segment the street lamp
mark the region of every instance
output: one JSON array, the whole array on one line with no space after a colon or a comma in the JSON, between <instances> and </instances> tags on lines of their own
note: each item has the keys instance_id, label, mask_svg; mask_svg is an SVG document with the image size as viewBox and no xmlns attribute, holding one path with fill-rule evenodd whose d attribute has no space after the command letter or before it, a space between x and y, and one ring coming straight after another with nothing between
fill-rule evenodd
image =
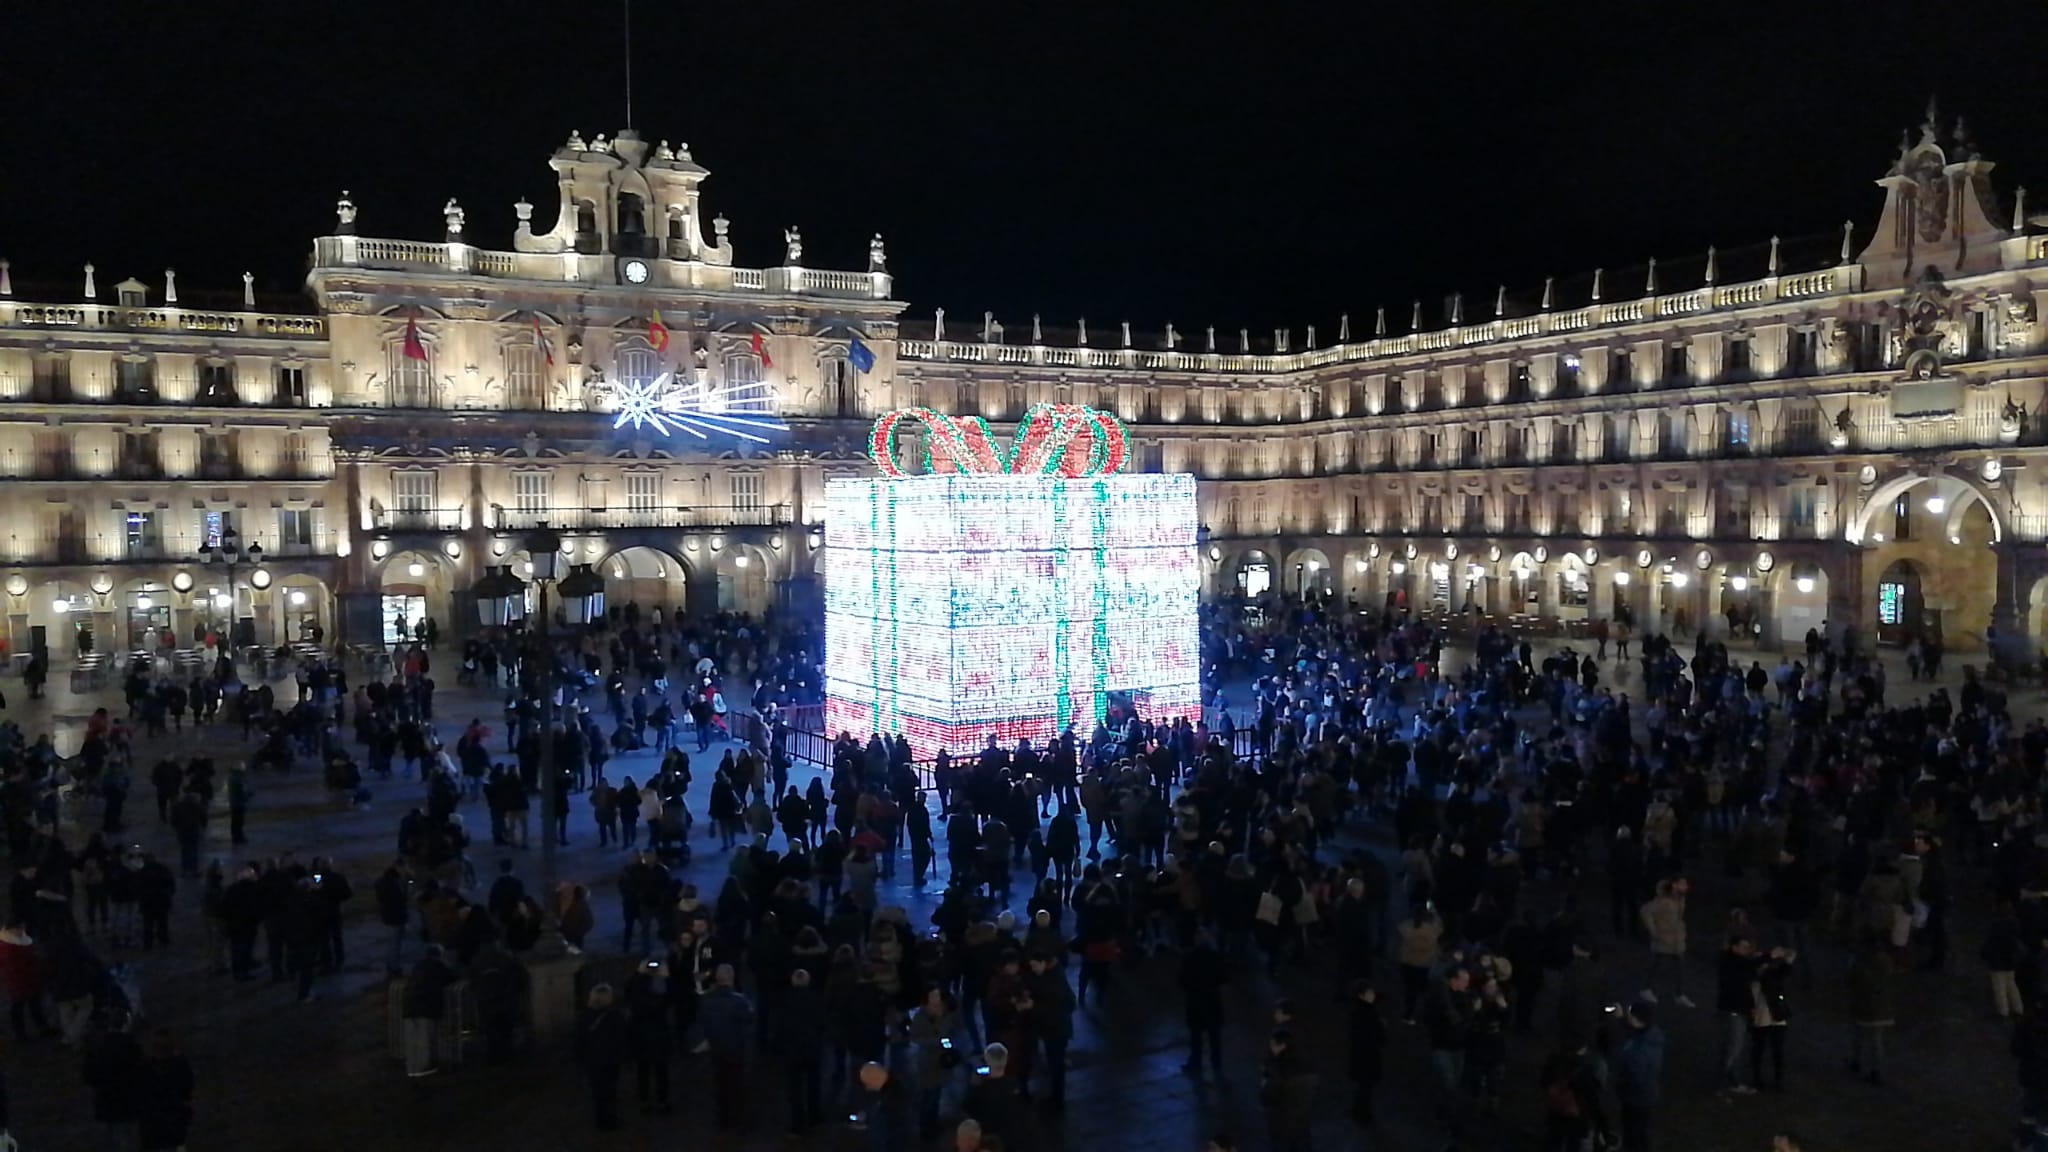
<instances>
[{"instance_id":1,"label":"street lamp","mask_svg":"<svg viewBox=\"0 0 2048 1152\"><path fill-rule=\"evenodd\" d=\"M587 625L603 618L605 613L604 579L597 575L590 564L575 565L570 574L560 582L559 590L565 621L573 626Z\"/></svg>"},{"instance_id":2,"label":"street lamp","mask_svg":"<svg viewBox=\"0 0 2048 1152\"><path fill-rule=\"evenodd\" d=\"M536 612L530 620L525 606L528 583L502 566L491 566L472 588L480 623L487 628L511 628L526 624L521 640L522 690L537 704L540 729L538 777L543 840L540 869L542 890L552 893L556 878L558 805L555 749L558 702L558 654L549 633L548 587L559 579L565 622L578 628L603 617L603 580L584 564L563 578L562 538L543 523L527 534L524 544L529 555L532 584L537 589Z\"/></svg>"},{"instance_id":3,"label":"street lamp","mask_svg":"<svg viewBox=\"0 0 2048 1152\"><path fill-rule=\"evenodd\" d=\"M560 536L542 522L526 535L524 543L529 556L529 569L537 594L537 614L526 633L524 664L531 682L529 691L539 702L541 729L539 768L543 845L541 869L543 890L551 894L556 880L555 860L557 843L557 773L554 754L556 738L558 656L549 637L547 586L559 577L562 561ZM524 581L519 581L520 618L524 617Z\"/></svg>"},{"instance_id":4,"label":"street lamp","mask_svg":"<svg viewBox=\"0 0 2048 1152\"><path fill-rule=\"evenodd\" d=\"M260 543L251 543L245 550L240 544L238 531L231 525L223 528L213 545L201 550L199 560L203 564L224 569L228 591L226 595L227 603L222 606L216 598L215 607L225 607L229 614L229 630L228 643L230 650L240 638L235 635L238 623L236 610L237 580L242 568L259 566L264 555Z\"/></svg>"},{"instance_id":5,"label":"street lamp","mask_svg":"<svg viewBox=\"0 0 2048 1152\"><path fill-rule=\"evenodd\" d=\"M477 581L472 592L478 611L480 624L487 628L503 627L523 620L525 604L525 582L510 574L505 566L488 566L486 575Z\"/></svg>"}]
</instances>

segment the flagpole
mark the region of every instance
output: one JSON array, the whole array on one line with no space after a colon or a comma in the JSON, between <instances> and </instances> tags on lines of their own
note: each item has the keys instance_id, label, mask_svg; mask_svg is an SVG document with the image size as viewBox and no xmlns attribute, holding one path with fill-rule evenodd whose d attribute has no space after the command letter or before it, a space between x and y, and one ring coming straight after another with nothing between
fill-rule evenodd
<instances>
[{"instance_id":1,"label":"flagpole","mask_svg":"<svg viewBox=\"0 0 2048 1152\"><path fill-rule=\"evenodd\" d=\"M631 0L622 0L624 13L624 47L626 128L634 128L632 104L631 13Z\"/></svg>"}]
</instances>

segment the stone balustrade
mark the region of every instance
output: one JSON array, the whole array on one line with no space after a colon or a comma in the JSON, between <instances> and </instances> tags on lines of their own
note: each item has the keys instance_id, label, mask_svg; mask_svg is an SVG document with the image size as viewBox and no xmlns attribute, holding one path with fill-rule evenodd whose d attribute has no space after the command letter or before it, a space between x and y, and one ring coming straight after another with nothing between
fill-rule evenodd
<instances>
[{"instance_id":1,"label":"stone balustrade","mask_svg":"<svg viewBox=\"0 0 2048 1152\"><path fill-rule=\"evenodd\" d=\"M978 332L965 340L900 340L898 360L1174 370L1214 373L1282 374L1331 365L1386 359L1640 323L1662 317L1700 316L1715 311L1767 306L1775 301L1809 299L1857 292L1863 287L1863 267L1847 264L1805 274L1761 280L1509 318L1498 318L1436 330L1328 346L1291 353L1251 355L1112 348L980 343ZM2048 261L2048 238L2031 246L2029 259Z\"/></svg>"},{"instance_id":2,"label":"stone balustrade","mask_svg":"<svg viewBox=\"0 0 2048 1152\"><path fill-rule=\"evenodd\" d=\"M316 269L359 268L548 282L588 282L609 280L611 265L621 257L579 253L486 251L464 244L447 244L345 236L316 237L313 263ZM834 271L793 266L749 269L699 262L654 259L648 261L652 277L648 289L748 292L841 299L887 300L893 281L886 273Z\"/></svg>"},{"instance_id":3,"label":"stone balustrade","mask_svg":"<svg viewBox=\"0 0 2048 1152\"><path fill-rule=\"evenodd\" d=\"M135 308L101 304L55 305L0 301L0 327L55 328L83 331L181 333L283 338L325 339L327 322L320 316L243 312L222 312L166 306Z\"/></svg>"}]
</instances>

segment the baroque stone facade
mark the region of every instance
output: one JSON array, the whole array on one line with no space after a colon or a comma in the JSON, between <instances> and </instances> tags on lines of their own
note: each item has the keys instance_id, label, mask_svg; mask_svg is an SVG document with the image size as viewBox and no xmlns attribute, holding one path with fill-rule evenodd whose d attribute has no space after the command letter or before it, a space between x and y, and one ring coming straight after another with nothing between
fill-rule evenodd
<instances>
[{"instance_id":1,"label":"baroque stone facade","mask_svg":"<svg viewBox=\"0 0 2048 1152\"><path fill-rule=\"evenodd\" d=\"M692 612L803 602L814 596L825 479L864 472L867 425L882 411L915 404L1013 422L1034 402L1086 402L1130 423L1140 467L1200 476L1208 587L1213 594L1333 595L1559 627L1617 616L1780 640L1826 624L1893 641L1920 631L1961 649L2040 634L2048 536L2048 374L2048 236L2034 235L2024 206L1994 193L1990 161L1930 117L1885 175L1875 229L1845 227L1839 251L1815 260L1778 245L1544 290L1474 316L1454 297L1441 325L1391 335L1383 312L1369 338L1276 332L1270 340L1132 336L1129 326L1049 340L1042 326L905 321L879 235L863 272L811 269L792 227L778 265L746 268L699 194L707 174L684 145L574 136L551 156L560 199L544 232L520 202L509 251L473 245L465 208L449 200L439 241L372 239L374 210L341 198L333 234L315 239L305 311L195 310L132 280L102 299L88 267L83 299L28 302L0 264L0 471L10 478L0 556L11 645L127 647L166 627L183 641L233 608L249 636L267 644L323 632L375 643L401 618L470 626L469 588L490 563L520 564L523 533L545 522L607 580L610 603ZM613 425L620 391L669 371L710 395L761 395L790 429L771 443ZM228 529L265 555L230 578L197 560Z\"/></svg>"}]
</instances>

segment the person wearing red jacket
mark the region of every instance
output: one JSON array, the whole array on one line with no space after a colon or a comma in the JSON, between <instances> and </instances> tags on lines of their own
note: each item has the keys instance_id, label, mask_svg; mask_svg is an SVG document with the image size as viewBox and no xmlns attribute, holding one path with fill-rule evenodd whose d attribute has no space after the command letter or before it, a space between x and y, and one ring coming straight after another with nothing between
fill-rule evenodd
<instances>
[{"instance_id":1,"label":"person wearing red jacket","mask_svg":"<svg viewBox=\"0 0 2048 1152\"><path fill-rule=\"evenodd\" d=\"M43 1006L43 987L40 958L35 943L23 925L13 924L0 929L0 991L4 991L8 1001L13 1034L18 1041L27 1039L27 1020L32 1017L39 1032L47 1038L58 1032L47 1020Z\"/></svg>"}]
</instances>

